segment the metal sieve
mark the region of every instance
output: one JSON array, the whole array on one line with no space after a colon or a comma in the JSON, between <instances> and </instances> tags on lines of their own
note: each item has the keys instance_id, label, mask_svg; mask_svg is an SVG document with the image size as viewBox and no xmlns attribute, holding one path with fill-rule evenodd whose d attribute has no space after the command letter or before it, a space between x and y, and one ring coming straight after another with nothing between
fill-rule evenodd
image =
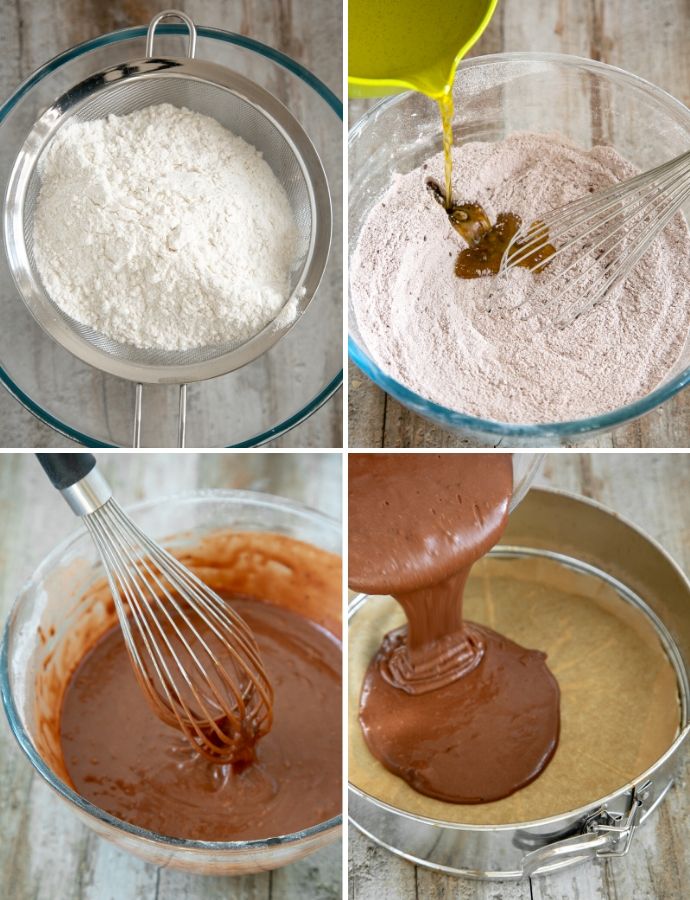
<instances>
[{"instance_id":1,"label":"metal sieve","mask_svg":"<svg viewBox=\"0 0 690 900\"><path fill-rule=\"evenodd\" d=\"M191 19L181 11L167 10L155 16L148 27L145 58L122 63L92 75L59 97L35 122L15 160L8 183L3 222L8 263L22 299L38 323L56 341L82 361L105 372L137 383L134 434L135 447L140 433L142 385L148 383L181 385L179 443L183 446L186 403L185 384L224 375L249 363L272 347L295 324L281 322L280 316L256 335L243 343L222 343L179 351L142 349L116 341L68 316L49 296L36 265L33 248L34 213L41 186L41 160L58 130L71 123L97 120L109 115L123 115L156 104L168 103L207 115L259 150L287 194L297 228L296 255L291 267L287 299L297 297L298 318L307 308L318 286L327 262L331 238L331 202L326 176L315 148L299 122L283 104L262 87L226 67L195 58L196 29ZM155 31L161 20L173 17L183 21L189 33L186 58L157 58L154 54Z\"/></svg>"}]
</instances>

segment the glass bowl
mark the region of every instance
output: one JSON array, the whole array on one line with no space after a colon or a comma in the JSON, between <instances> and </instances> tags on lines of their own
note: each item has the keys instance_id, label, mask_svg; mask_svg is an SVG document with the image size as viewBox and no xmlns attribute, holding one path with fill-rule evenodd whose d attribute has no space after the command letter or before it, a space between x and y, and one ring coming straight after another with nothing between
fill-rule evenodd
<instances>
[{"instance_id":1,"label":"glass bowl","mask_svg":"<svg viewBox=\"0 0 690 900\"><path fill-rule=\"evenodd\" d=\"M512 453L513 475L513 491L509 507L509 511L511 514L524 498L540 471L544 460L544 453Z\"/></svg>"},{"instance_id":2,"label":"glass bowl","mask_svg":"<svg viewBox=\"0 0 690 900\"><path fill-rule=\"evenodd\" d=\"M319 155L328 179L333 207L333 232L329 259L319 290L296 326L269 351L250 364L230 374L187 387L187 447L257 446L281 435L313 414L342 384L342 103L321 81L292 58L247 37L212 28L199 27L196 57L231 68L261 85L286 104L307 132ZM99 371L78 360L49 337L35 321L16 290L4 251L0 256L0 378L17 400L44 422L71 439L90 446L131 446L134 426L135 384ZM146 26L109 33L63 52L34 73L0 107L0 185L6 185L15 158L35 120L61 94L96 71L145 55ZM179 391L176 385L151 385L143 389L141 444L153 447L176 446ZM156 54L162 56L185 56L186 28L161 24L156 33Z\"/></svg>"},{"instance_id":3,"label":"glass bowl","mask_svg":"<svg viewBox=\"0 0 690 900\"><path fill-rule=\"evenodd\" d=\"M103 574L93 542L83 527L52 551L21 590L6 623L0 654L0 684L4 706L13 734L36 770L69 806L96 834L156 865L179 868L203 874L242 874L276 868L294 862L339 838L341 830L341 815L299 832L256 841L213 842L172 839L123 822L81 797L52 770L36 747L40 740L37 727L35 683L43 662L69 628L76 603ZM250 531L268 531L286 534L334 553L341 554L341 524L322 514L285 499L253 492L227 491L201 491L143 503L130 508L133 518L140 527L172 548L193 547L205 534L230 527ZM334 598L326 615L341 622L341 596Z\"/></svg>"},{"instance_id":4,"label":"glass bowl","mask_svg":"<svg viewBox=\"0 0 690 900\"><path fill-rule=\"evenodd\" d=\"M648 169L686 151L690 143L690 111L672 96L637 76L598 62L559 54L509 53L464 60L459 67L454 89L456 115L452 125L457 142L476 140L497 141L514 131L559 132L586 148L600 143L611 145L640 169ZM628 405L590 418L546 424L510 424L476 417L438 405L413 392L383 372L372 357L360 333L350 297L349 306L349 353L352 360L373 382L409 409L439 426L479 444L510 446L552 446L611 429L640 417L690 384L690 336L677 365L651 393ZM350 260L368 212L389 186L393 173L407 173L443 148L437 105L420 94L406 93L382 101L356 123L349 136L349 254ZM690 201L683 207L687 218L690 214Z\"/></svg>"}]
</instances>

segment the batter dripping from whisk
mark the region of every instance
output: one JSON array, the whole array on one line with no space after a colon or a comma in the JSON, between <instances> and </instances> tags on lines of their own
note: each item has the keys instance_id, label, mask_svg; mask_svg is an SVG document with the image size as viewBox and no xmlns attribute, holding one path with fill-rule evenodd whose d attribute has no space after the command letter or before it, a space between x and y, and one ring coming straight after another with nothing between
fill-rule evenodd
<instances>
[{"instance_id":1,"label":"batter dripping from whisk","mask_svg":"<svg viewBox=\"0 0 690 900\"><path fill-rule=\"evenodd\" d=\"M258 537L234 535L206 541L201 551L182 561L193 569L241 615L254 634L274 692L272 729L253 748L256 758L239 758L234 765L213 763L195 751L183 735L154 716L134 676L118 625L88 647L65 689L59 726L65 769L77 792L117 818L169 837L216 841L262 839L307 828L339 814L341 799L341 720L340 645L332 633L338 625L326 622L328 630L309 618L309 602L324 605L324 595L340 596L340 559L309 545L279 535L261 535L262 573L245 561L246 572L232 574L229 560L252 559ZM285 598L285 606L256 599L277 594ZM271 564L275 569L271 587Z\"/></svg>"}]
</instances>

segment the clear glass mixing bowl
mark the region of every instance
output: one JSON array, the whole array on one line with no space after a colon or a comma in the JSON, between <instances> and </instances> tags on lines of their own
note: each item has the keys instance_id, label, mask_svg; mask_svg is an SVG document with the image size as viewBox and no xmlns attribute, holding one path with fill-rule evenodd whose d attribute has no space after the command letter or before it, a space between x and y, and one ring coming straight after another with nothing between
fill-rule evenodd
<instances>
[{"instance_id":1,"label":"clear glass mixing bowl","mask_svg":"<svg viewBox=\"0 0 690 900\"><path fill-rule=\"evenodd\" d=\"M456 112L453 125L456 141L499 140L514 131L559 132L586 148L601 143L611 145L640 169L650 169L690 148L690 110L663 90L628 72L594 61L559 54L509 53L464 60L459 67L454 89ZM349 136L349 255L350 259L369 210L388 187L394 173L407 173L443 148L437 106L422 95L406 93L382 101L356 123ZM679 361L666 379L644 398L610 412L584 419L546 424L509 424L476 417L432 403L385 374L373 359L359 331L351 300L349 304L349 353L353 361L377 385L415 413L452 432L481 444L509 446L552 446L611 429L647 413L690 383L690 336ZM690 217L690 201L683 210Z\"/></svg>"},{"instance_id":2,"label":"clear glass mixing bowl","mask_svg":"<svg viewBox=\"0 0 690 900\"><path fill-rule=\"evenodd\" d=\"M513 472L513 491L509 509L511 514L526 495L540 471L544 458L544 454L523 452L512 454Z\"/></svg>"},{"instance_id":3,"label":"clear glass mixing bowl","mask_svg":"<svg viewBox=\"0 0 690 900\"><path fill-rule=\"evenodd\" d=\"M68 631L76 602L103 574L96 551L87 532L82 528L52 551L21 590L6 623L0 654L0 685L5 710L14 736L37 771L89 827L102 837L156 865L174 867L205 874L242 874L276 868L291 863L335 841L341 833L340 815L299 832L258 841L215 842L191 841L168 838L123 822L79 796L50 768L37 748L40 743L35 712L35 680L45 658ZM286 534L334 553L341 554L341 524L322 514L285 499L253 492L201 491L138 504L129 510L140 527L169 546L181 548L193 546L206 534L231 527L239 530L268 531ZM341 597L324 598L324 613L331 620L341 621Z\"/></svg>"},{"instance_id":4,"label":"clear glass mixing bowl","mask_svg":"<svg viewBox=\"0 0 690 900\"><path fill-rule=\"evenodd\" d=\"M268 352L238 371L187 387L187 447L253 446L272 440L306 419L334 394L342 382L342 103L321 81L292 58L247 37L212 28L199 27L196 57L226 66L255 81L283 101L301 123L318 152L328 178L333 209L333 229L330 256L319 290L296 326ZM132 446L135 384L100 372L79 361L44 333L18 295L3 251L0 256L0 379L20 403L49 425L70 438L90 446ZM3 192L15 158L36 118L60 95L90 75L115 64L145 57L146 26L110 33L65 51L31 75L0 108L0 182ZM171 385L144 386L141 446L177 446L178 387ZM182 25L161 25L156 33L156 56L185 56L187 32Z\"/></svg>"}]
</instances>

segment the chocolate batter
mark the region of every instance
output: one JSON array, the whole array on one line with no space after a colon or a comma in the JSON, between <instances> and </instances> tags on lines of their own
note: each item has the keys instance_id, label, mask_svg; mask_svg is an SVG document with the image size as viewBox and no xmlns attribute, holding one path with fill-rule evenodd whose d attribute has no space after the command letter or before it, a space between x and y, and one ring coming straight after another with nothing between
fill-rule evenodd
<instances>
[{"instance_id":1,"label":"chocolate batter","mask_svg":"<svg viewBox=\"0 0 690 900\"><path fill-rule=\"evenodd\" d=\"M275 693L273 728L256 746L256 761L247 767L213 764L195 752L181 733L154 717L136 681L119 627L110 630L86 656L69 683L62 710L62 744L67 770L78 793L122 820L171 837L206 840L258 839L296 831L335 816L340 808L340 649L334 640L306 619L287 610L254 600L226 597L254 632Z\"/></svg>"},{"instance_id":2,"label":"chocolate batter","mask_svg":"<svg viewBox=\"0 0 690 900\"><path fill-rule=\"evenodd\" d=\"M82 655L64 690L58 730L66 776L78 793L120 819L169 837L212 841L255 840L298 831L337 816L341 807L341 654L333 612L340 609L340 558L283 535L221 533L181 558L227 600L253 630L274 693L272 729L256 745L254 763L231 766L213 763L196 752L180 732L154 716L135 678L119 627L111 627ZM87 603L89 610L112 605L99 586Z\"/></svg>"},{"instance_id":3,"label":"chocolate batter","mask_svg":"<svg viewBox=\"0 0 690 900\"><path fill-rule=\"evenodd\" d=\"M423 794L450 802L477 803L501 799L534 780L551 759L559 738L559 690L541 652L525 649L489 629L462 620L462 594L472 564L497 542L506 525L512 489L512 458L507 454L351 454L349 458L349 577L352 588L372 594L392 594L405 610L407 625L388 634L367 670L360 701L360 721L369 750L389 769Z\"/></svg>"}]
</instances>

